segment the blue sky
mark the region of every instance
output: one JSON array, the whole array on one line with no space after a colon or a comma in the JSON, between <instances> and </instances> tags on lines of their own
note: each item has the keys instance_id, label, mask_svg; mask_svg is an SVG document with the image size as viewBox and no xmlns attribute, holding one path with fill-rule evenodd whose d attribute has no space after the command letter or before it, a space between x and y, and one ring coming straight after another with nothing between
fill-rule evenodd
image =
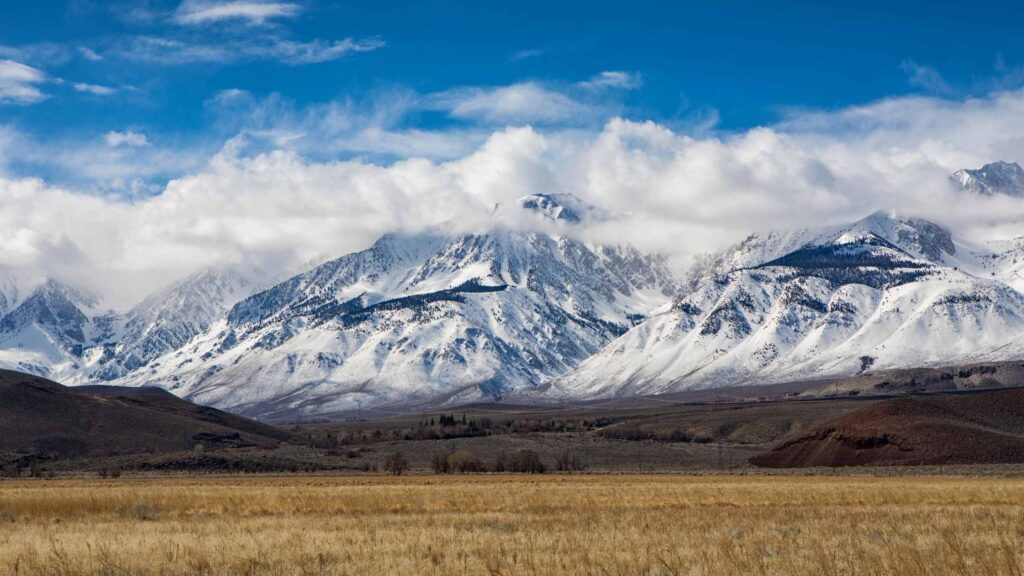
<instances>
[{"instance_id":1,"label":"blue sky","mask_svg":"<svg viewBox=\"0 0 1024 576\"><path fill-rule=\"evenodd\" d=\"M494 207L536 192L571 193L615 216L599 226L571 232L587 240L629 243L682 261L741 239L753 231L849 221L880 209L927 217L970 235L1003 238L1024 234L1024 200L967 197L950 185L949 173L995 160L1024 161L1024 7L1012 2L631 2L344 2L304 0L41 0L0 3L0 270L96 283L131 300L205 265L246 265L277 273L365 247L386 231L418 231L445 221L471 231L494 225Z\"/></svg>"},{"instance_id":2,"label":"blue sky","mask_svg":"<svg viewBox=\"0 0 1024 576\"><path fill-rule=\"evenodd\" d=\"M968 8L953 2L607 2L367 2L230 0L142 1L45 0L37 2L5 2L0 9L0 58L32 68L42 76L21 82L21 96L0 97L0 123L37 146L80 146L107 132L144 134L147 144L189 149L201 158L243 128L269 129L272 115L301 116L312 106L343 102L349 113L392 130L471 130L482 125L521 124L597 128L612 116L653 120L683 131L734 131L775 123L793 108L837 109L896 95L918 93L955 98L1016 86L1022 79L1019 66L1024 59L1024 36L1018 33L1024 9L1016 2L975 2ZM511 110L496 114L458 104L479 90L524 85L566 97L554 112ZM6 159L9 170L23 175L35 171L58 180L74 179L73 170L52 165L41 152L33 158ZM402 157L406 150L364 150L349 145L328 154ZM157 181L189 166L184 162L142 176Z\"/></svg>"}]
</instances>

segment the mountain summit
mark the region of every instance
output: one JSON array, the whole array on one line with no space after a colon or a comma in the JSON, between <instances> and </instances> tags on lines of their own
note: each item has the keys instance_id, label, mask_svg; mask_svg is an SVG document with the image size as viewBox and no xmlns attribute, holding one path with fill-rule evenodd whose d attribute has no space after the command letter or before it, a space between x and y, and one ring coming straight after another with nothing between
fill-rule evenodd
<instances>
[{"instance_id":1,"label":"mountain summit","mask_svg":"<svg viewBox=\"0 0 1024 576\"><path fill-rule=\"evenodd\" d=\"M1024 169L1018 163L998 161L993 163L987 164L976 170L966 169L958 170L950 178L966 190L977 194L989 196L999 194L1016 197L1024 197Z\"/></svg>"}]
</instances>

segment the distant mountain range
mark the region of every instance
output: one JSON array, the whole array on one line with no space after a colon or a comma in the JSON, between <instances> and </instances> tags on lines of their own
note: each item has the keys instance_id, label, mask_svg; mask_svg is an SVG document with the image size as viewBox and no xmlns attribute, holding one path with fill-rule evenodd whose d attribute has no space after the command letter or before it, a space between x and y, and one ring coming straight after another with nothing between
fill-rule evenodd
<instances>
[{"instance_id":1,"label":"distant mountain range","mask_svg":"<svg viewBox=\"0 0 1024 576\"><path fill-rule=\"evenodd\" d=\"M0 365L73 384L156 385L196 402L267 419L347 413L371 407L397 410L488 398L585 399L856 374L877 370L1024 358L1024 240L984 244L960 240L936 223L879 212L847 225L753 235L726 251L705 257L684 276L675 276L663 258L623 245L601 245L574 240L572 231L609 216L573 196L536 194L495 210L493 228L476 234L456 233L444 224L424 232L387 234L364 251L343 256L270 286L260 285L243 271L227 268L204 270L163 289L122 315L98 311L98 296L50 279L34 286L0 279ZM997 163L951 176L969 193L1024 195L1024 172L1017 164ZM505 217L535 219L537 226L505 226Z\"/></svg>"}]
</instances>

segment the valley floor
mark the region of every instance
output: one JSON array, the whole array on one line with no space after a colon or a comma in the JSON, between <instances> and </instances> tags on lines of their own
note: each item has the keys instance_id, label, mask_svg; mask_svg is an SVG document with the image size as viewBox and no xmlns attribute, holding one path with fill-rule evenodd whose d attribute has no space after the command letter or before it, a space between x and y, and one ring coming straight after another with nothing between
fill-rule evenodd
<instances>
[{"instance_id":1,"label":"valley floor","mask_svg":"<svg viewBox=\"0 0 1024 576\"><path fill-rule=\"evenodd\" d=\"M0 574L696 574L902 574L1024 574L1024 478L804 476L550 475L481 475L477 476L293 476L203 477L0 481Z\"/></svg>"}]
</instances>

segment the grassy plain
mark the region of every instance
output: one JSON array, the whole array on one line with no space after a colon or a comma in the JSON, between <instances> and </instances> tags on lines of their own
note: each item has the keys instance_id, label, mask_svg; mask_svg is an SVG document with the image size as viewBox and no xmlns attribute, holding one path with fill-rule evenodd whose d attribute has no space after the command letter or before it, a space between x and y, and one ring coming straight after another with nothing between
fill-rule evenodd
<instances>
[{"instance_id":1,"label":"grassy plain","mask_svg":"<svg viewBox=\"0 0 1024 576\"><path fill-rule=\"evenodd\" d=\"M764 476L584 475L512 476L473 476L333 477L329 476L145 478L0 481L0 574L371 574L375 575L464 574L709 575L713 574L1018 575L1024 573L1024 478Z\"/></svg>"}]
</instances>

